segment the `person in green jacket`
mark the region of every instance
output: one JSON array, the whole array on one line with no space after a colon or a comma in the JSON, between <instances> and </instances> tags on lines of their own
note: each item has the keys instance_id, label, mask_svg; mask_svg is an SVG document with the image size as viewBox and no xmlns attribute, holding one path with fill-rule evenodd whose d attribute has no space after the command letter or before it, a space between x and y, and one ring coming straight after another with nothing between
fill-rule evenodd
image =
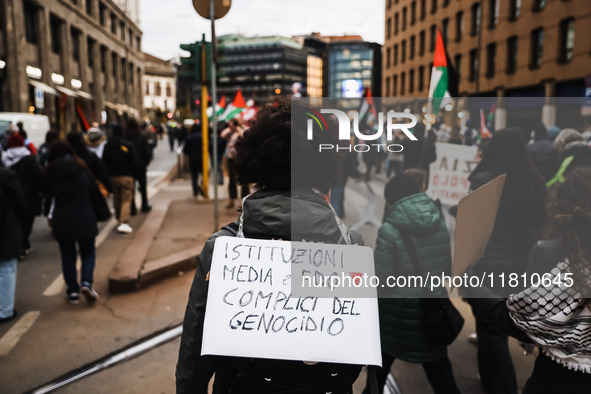
<instances>
[{"instance_id":1,"label":"person in green jacket","mask_svg":"<svg viewBox=\"0 0 591 394\"><path fill-rule=\"evenodd\" d=\"M405 248L401 233L406 232L415 247L423 277L429 272L434 276L445 271L448 275L451 270L450 238L445 224L436 205L426 194L421 192L418 183L410 175L400 174L389 180L385 186L384 195L387 205L383 224L379 230L374 253L375 258L376 274L383 280L389 276L411 276L418 275ZM422 321L423 308L421 298L424 289L409 286L405 287L388 288L378 301L383 365L376 373L380 392L383 388L390 369L396 359L422 364L428 379L435 393L459 393L454 377L446 346L430 342L427 337Z\"/></svg>"}]
</instances>

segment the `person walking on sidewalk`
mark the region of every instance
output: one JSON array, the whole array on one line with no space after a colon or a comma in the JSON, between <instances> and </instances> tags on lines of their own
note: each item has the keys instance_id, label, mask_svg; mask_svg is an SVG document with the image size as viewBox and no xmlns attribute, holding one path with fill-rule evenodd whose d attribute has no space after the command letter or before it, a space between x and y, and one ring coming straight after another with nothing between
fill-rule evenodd
<instances>
[{"instance_id":1,"label":"person walking on sidewalk","mask_svg":"<svg viewBox=\"0 0 591 394\"><path fill-rule=\"evenodd\" d=\"M148 212L153 208L148 204L147 187L147 168L153 158L153 150L145 132L141 131L137 119L131 118L127 122L125 133L125 138L134 145L137 155L139 167L138 167L137 180L141 196L142 203L141 212ZM137 212L135 201L135 185L131 203L131 214L135 215Z\"/></svg>"},{"instance_id":2,"label":"person walking on sidewalk","mask_svg":"<svg viewBox=\"0 0 591 394\"><path fill-rule=\"evenodd\" d=\"M387 208L383 224L379 230L374 253L377 277L384 278L394 275L401 276L424 275L428 272L435 276L451 272L451 261L450 240L446 225L437 207L412 176L404 174L399 174L390 179L385 186L384 192ZM434 392L438 394L443 393L459 394L446 346L429 341L423 321L424 306L422 298L423 288L391 288L388 298L380 297L378 301L383 366L376 372L379 389L381 393L393 363L397 359L417 363L421 363ZM417 262L413 262L413 252L406 246L410 244L415 248ZM445 288L433 296L447 297ZM416 265L420 266L421 272L418 274ZM368 384L364 393L370 393Z\"/></svg>"},{"instance_id":3,"label":"person walking on sidewalk","mask_svg":"<svg viewBox=\"0 0 591 394\"><path fill-rule=\"evenodd\" d=\"M21 232L21 222L27 209L24 193L20 184L18 177L14 171L0 168L0 234L3 234L0 238L0 323L6 322L17 316L17 312L14 307L15 303L16 280L17 270L17 260L24 250L24 244Z\"/></svg>"},{"instance_id":4,"label":"person walking on sidewalk","mask_svg":"<svg viewBox=\"0 0 591 394\"><path fill-rule=\"evenodd\" d=\"M229 127L222 131L220 137L227 139L226 157L226 161L229 178L228 190L229 194L229 201L226 207L228 209L234 208L237 196L236 157L237 153L236 144L238 140L244 133L244 129L240 124L239 119L232 119L229 124ZM249 189L248 184L241 184L241 197L243 198L249 194Z\"/></svg>"},{"instance_id":5,"label":"person walking on sidewalk","mask_svg":"<svg viewBox=\"0 0 591 394\"><path fill-rule=\"evenodd\" d=\"M188 158L191 175L191 181L193 193L193 196L196 197L200 194L206 196L198 182L202 172L203 165L202 161L203 155L203 146L201 126L202 125L194 124L191 129L189 135L185 141L183 152Z\"/></svg>"},{"instance_id":6,"label":"person walking on sidewalk","mask_svg":"<svg viewBox=\"0 0 591 394\"><path fill-rule=\"evenodd\" d=\"M110 178L104 163L98 156L89 149L88 149L81 132L75 131L71 131L66 137L67 140L73 148L76 155L83 160L96 179L103 186L99 186L105 197L106 197L113 192L113 190Z\"/></svg>"},{"instance_id":7,"label":"person walking on sidewalk","mask_svg":"<svg viewBox=\"0 0 591 394\"><path fill-rule=\"evenodd\" d=\"M111 178L111 182L113 187L113 201L116 213L116 217L119 223L117 231L121 233L130 233L133 231L128 222L130 217L131 203L133 196L134 178L138 177L140 170L135 148L133 144L123 138L123 129L121 125L116 124L112 126L112 135L105 146L102 159Z\"/></svg>"},{"instance_id":8,"label":"person walking on sidewalk","mask_svg":"<svg viewBox=\"0 0 591 394\"><path fill-rule=\"evenodd\" d=\"M21 225L22 234L25 245L25 254L31 253L32 249L29 238L32 232L35 217L41 214L41 200L43 189L43 172L37 160L25 146L25 140L17 133L13 133L9 138L7 142L7 149L2 156L2 163L5 168L14 170L17 174L24 193L27 205ZM24 258L23 254L20 258Z\"/></svg>"},{"instance_id":9,"label":"person walking on sidewalk","mask_svg":"<svg viewBox=\"0 0 591 394\"><path fill-rule=\"evenodd\" d=\"M58 243L61 257L63 274L67 287L67 298L69 302L75 304L79 303L79 294L82 293L88 302L92 303L97 300L98 294L92 287L94 275L95 261L95 238L98 233L97 221L91 201L90 192L93 180L90 172L83 160L76 156L74 150L69 143L63 140L58 140L52 144L49 153L49 162L46 173L48 190L54 201L52 213L53 225L52 234ZM82 264L81 277L81 285L78 281L76 265L77 255L76 244L78 246Z\"/></svg>"}]
</instances>

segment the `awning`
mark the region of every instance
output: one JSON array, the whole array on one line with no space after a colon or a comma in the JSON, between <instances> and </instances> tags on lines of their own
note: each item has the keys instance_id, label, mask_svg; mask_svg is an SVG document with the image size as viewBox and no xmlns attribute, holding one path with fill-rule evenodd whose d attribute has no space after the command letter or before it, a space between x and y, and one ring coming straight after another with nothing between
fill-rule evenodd
<instances>
[{"instance_id":1,"label":"awning","mask_svg":"<svg viewBox=\"0 0 591 394\"><path fill-rule=\"evenodd\" d=\"M64 94L65 94L68 96L75 97L79 97L79 95L75 92L67 88L60 86L56 86L56 89Z\"/></svg>"},{"instance_id":2,"label":"awning","mask_svg":"<svg viewBox=\"0 0 591 394\"><path fill-rule=\"evenodd\" d=\"M59 93L55 89L48 85L42 82L32 80L28 80L29 84L42 91L45 93L51 94L59 97Z\"/></svg>"},{"instance_id":3,"label":"awning","mask_svg":"<svg viewBox=\"0 0 591 394\"><path fill-rule=\"evenodd\" d=\"M82 98L89 99L87 100L92 100L94 99L92 95L86 92L79 90L78 89L75 93Z\"/></svg>"}]
</instances>

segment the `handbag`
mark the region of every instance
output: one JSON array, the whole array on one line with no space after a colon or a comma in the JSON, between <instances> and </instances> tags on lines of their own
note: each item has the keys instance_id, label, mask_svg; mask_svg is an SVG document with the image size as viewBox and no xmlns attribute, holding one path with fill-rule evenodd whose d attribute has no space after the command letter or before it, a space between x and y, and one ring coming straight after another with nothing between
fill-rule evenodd
<instances>
[{"instance_id":1,"label":"handbag","mask_svg":"<svg viewBox=\"0 0 591 394\"><path fill-rule=\"evenodd\" d=\"M106 200L101 190L96 181L91 180L90 185L90 199L97 221L100 222L105 221L110 219L112 215Z\"/></svg>"},{"instance_id":2,"label":"handbag","mask_svg":"<svg viewBox=\"0 0 591 394\"><path fill-rule=\"evenodd\" d=\"M447 295L443 298L422 298L423 312L422 321L427 337L431 342L447 346L453 342L461 331L464 323L464 319L452 303ZM422 275L417 254L409 234L398 229L406 250L413 265L416 275Z\"/></svg>"}]
</instances>

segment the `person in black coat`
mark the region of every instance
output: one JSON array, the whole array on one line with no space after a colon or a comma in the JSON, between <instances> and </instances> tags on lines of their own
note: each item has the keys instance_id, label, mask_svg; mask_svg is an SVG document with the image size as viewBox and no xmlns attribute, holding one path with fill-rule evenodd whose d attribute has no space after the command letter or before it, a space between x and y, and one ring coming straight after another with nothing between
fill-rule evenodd
<instances>
[{"instance_id":1,"label":"person in black coat","mask_svg":"<svg viewBox=\"0 0 591 394\"><path fill-rule=\"evenodd\" d=\"M533 129L533 141L525 146L531 158L534 165L542 176L545 181L550 180L554 175L558 169L559 165L558 156L558 152L554 146L553 143L548 140L548 133L543 123L541 123Z\"/></svg>"},{"instance_id":2,"label":"person in black coat","mask_svg":"<svg viewBox=\"0 0 591 394\"><path fill-rule=\"evenodd\" d=\"M200 193L205 196L205 194L199 185L198 180L203 171L203 166L202 162L203 156L203 146L201 125L194 124L189 135L185 140L185 144L183 150L184 154L188 157L191 176L191 180L193 192L193 196L197 197Z\"/></svg>"},{"instance_id":3,"label":"person in black coat","mask_svg":"<svg viewBox=\"0 0 591 394\"><path fill-rule=\"evenodd\" d=\"M117 231L121 233L130 233L133 231L128 223L130 216L131 203L133 198L134 178L138 178L141 171L141 168L134 145L123 138L123 129L120 125L116 124L112 126L112 134L104 148L102 159L110 176L113 187L113 201L116 213L116 217L119 222Z\"/></svg>"},{"instance_id":4,"label":"person in black coat","mask_svg":"<svg viewBox=\"0 0 591 394\"><path fill-rule=\"evenodd\" d=\"M14 170L18 176L24 192L26 202L28 207L25 211L25 214L21 224L22 234L25 245L25 254L31 253L32 249L29 239L32 232L35 217L41 214L41 200L43 189L43 175L42 170L35 158L25 146L25 140L17 133L13 133L9 138L7 142L7 149L2 156L2 162L5 168Z\"/></svg>"},{"instance_id":5,"label":"person in black coat","mask_svg":"<svg viewBox=\"0 0 591 394\"><path fill-rule=\"evenodd\" d=\"M18 256L22 255L24 251L24 242L21 231L21 223L24 218L27 207L23 191L18 178L15 172L7 169L0 168L0 234L3 234L0 238L0 323L6 322L16 317L17 313L14 308L15 300L17 261Z\"/></svg>"},{"instance_id":6,"label":"person in black coat","mask_svg":"<svg viewBox=\"0 0 591 394\"><path fill-rule=\"evenodd\" d=\"M149 212L152 207L148 204L147 187L147 168L153 157L153 152L152 147L145 133L140 130L138 122L133 118L128 120L124 136L129 141L134 145L136 152L139 166L137 176L142 202L141 212ZM132 198L131 209L131 214L133 215L137 213L135 198ZM135 186L134 188L134 197L135 195Z\"/></svg>"},{"instance_id":7,"label":"person in black coat","mask_svg":"<svg viewBox=\"0 0 591 394\"><path fill-rule=\"evenodd\" d=\"M476 264L474 271L476 275L505 273L507 275L514 273L522 274L526 269L529 252L539 238L545 217L545 207L547 196L547 190L543 181L531 162L518 131L509 129L496 131L492 137L482 148L482 160L469 177L471 184L470 189L474 190L502 174L507 175L493 231L485 250L483 258ZM475 312L478 341L478 362L481 384L488 393L517 393L517 384L506 336ZM497 281L497 286L491 289L500 297L508 297L510 292L515 290L508 287L502 289Z\"/></svg>"},{"instance_id":8,"label":"person in black coat","mask_svg":"<svg viewBox=\"0 0 591 394\"><path fill-rule=\"evenodd\" d=\"M81 292L90 303L96 301L98 295L92 286L93 282L95 263L95 238L98 233L97 222L90 195L93 180L89 170L83 160L76 156L74 150L68 142L61 140L52 143L49 154L49 164L45 175L49 191L54 201L54 206L51 214L53 221L52 233L59 245L62 263L62 271L67 287L67 296L69 301L75 304L79 302L79 296ZM81 283L78 283L76 265L77 255L76 244L78 245L82 264L81 277Z\"/></svg>"},{"instance_id":9,"label":"person in black coat","mask_svg":"<svg viewBox=\"0 0 591 394\"><path fill-rule=\"evenodd\" d=\"M101 159L93 152L88 149L81 132L73 131L66 136L66 139L70 144L74 150L75 154L84 161L86 165L90 170L97 181L101 183L109 194L113 192L112 184L109 175L105 166Z\"/></svg>"}]
</instances>

